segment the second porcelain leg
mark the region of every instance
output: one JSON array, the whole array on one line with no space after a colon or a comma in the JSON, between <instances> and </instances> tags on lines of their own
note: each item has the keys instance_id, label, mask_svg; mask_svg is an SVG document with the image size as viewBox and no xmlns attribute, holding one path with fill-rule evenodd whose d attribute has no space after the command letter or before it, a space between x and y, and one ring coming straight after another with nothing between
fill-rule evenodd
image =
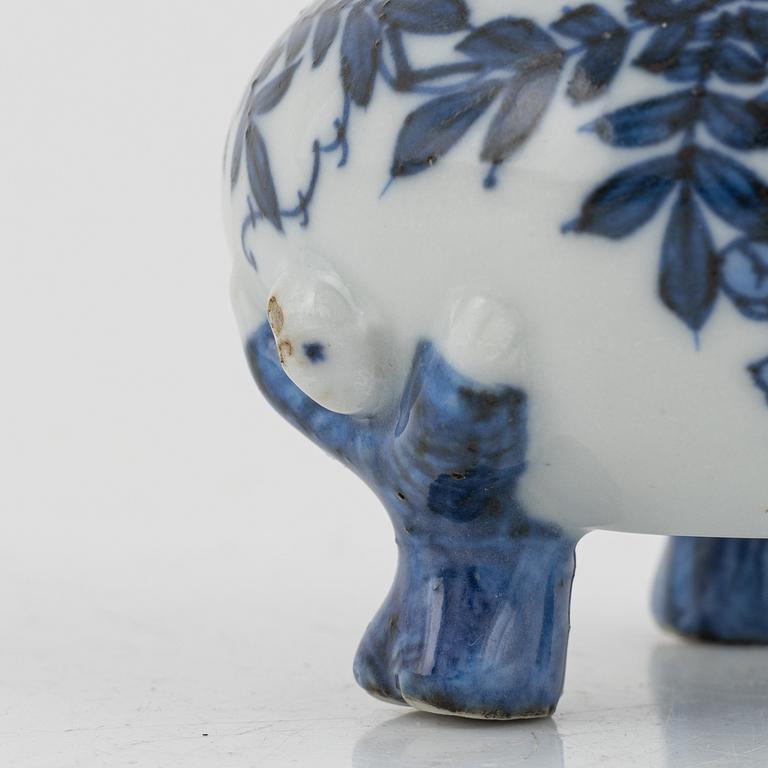
<instances>
[{"instance_id":1,"label":"second porcelain leg","mask_svg":"<svg viewBox=\"0 0 768 768\"><path fill-rule=\"evenodd\" d=\"M670 541L657 580L654 596L654 613L659 623L684 636L714 642L768 644L768 540L677 537Z\"/></svg>"}]
</instances>

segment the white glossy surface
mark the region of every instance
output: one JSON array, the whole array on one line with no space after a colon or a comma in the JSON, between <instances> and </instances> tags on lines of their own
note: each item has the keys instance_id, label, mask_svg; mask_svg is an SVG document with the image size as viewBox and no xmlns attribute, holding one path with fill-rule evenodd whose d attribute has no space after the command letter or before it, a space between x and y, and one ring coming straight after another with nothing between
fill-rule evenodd
<instances>
[{"instance_id":1,"label":"white glossy surface","mask_svg":"<svg viewBox=\"0 0 768 768\"><path fill-rule=\"evenodd\" d=\"M740 316L727 300L720 301L697 350L691 332L662 305L657 292L660 248L668 216L661 214L634 236L620 242L561 233L561 226L576 215L584 198L602 181L625 166L659 154L659 148L616 151L579 129L604 113L675 87L626 65L613 88L599 101L575 109L564 95L567 76L534 137L503 168L494 192L481 188L486 169L478 160L489 114L435 167L417 177L396 181L384 195L397 136L404 119L424 98L394 93L380 80L368 110L352 109L350 165L337 171L335 157L325 159L308 229L287 221L285 238L265 223L246 239L260 266L256 274L235 246L235 293L241 329L246 336L263 322L264 302L275 281L289 282L296 263L330 264L382 335L385 354L394 346L395 392L401 384L418 338L428 337L456 352L447 339L452 330L446 320L458 295L493 298L514 315L522 364L514 368L506 355L484 361L482 379L524 387L531 397L530 461L520 490L526 503L538 516L576 527L711 536L768 536L768 413L764 396L752 383L745 367L766 352L765 328ZM337 43L320 71L303 64L284 102L257 122L267 141L280 198L291 203L308 181L313 140L333 140L333 122L342 109ZM410 39L420 61L446 61L456 40L438 37ZM233 243L246 216L246 172L228 210ZM497 0L473 0L473 19L479 23L509 12L508 4ZM562 4L533 2L514 6L545 25L554 19ZM452 360L468 374L478 371L477 352L466 349ZM761 173L768 168L764 154L749 157ZM611 0L606 5L617 11L623 3Z\"/></svg>"}]
</instances>

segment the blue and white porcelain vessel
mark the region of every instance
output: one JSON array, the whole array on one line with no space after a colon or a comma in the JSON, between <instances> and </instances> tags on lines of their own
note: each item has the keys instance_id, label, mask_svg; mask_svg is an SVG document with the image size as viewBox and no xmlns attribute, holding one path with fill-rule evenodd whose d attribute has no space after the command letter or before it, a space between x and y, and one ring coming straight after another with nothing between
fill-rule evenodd
<instances>
[{"instance_id":1,"label":"blue and white porcelain vessel","mask_svg":"<svg viewBox=\"0 0 768 768\"><path fill-rule=\"evenodd\" d=\"M495 720L551 715L562 692L576 541L592 528L672 535L654 604L660 621L684 635L724 642L768 642L768 460L768 6L756 0L612 0L568 7L546 0L325 0L304 13L264 59L249 87L232 130L226 154L226 214L235 256L234 301L252 371L266 397L289 421L360 475L379 495L395 526L401 560L394 587L363 641L354 666L359 684L380 698L436 712Z\"/></svg>"}]
</instances>

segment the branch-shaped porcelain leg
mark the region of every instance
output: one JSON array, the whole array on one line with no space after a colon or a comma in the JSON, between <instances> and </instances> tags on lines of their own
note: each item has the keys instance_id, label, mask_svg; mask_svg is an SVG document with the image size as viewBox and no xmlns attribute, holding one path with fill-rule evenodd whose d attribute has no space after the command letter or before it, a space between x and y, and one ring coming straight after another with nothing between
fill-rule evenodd
<instances>
[{"instance_id":1,"label":"branch-shaped porcelain leg","mask_svg":"<svg viewBox=\"0 0 768 768\"><path fill-rule=\"evenodd\" d=\"M515 499L516 484L525 469L527 398L521 391L507 387L482 388L455 371L431 345L424 344L417 353L396 429L380 452L374 472L377 492L386 502L395 526L399 550L399 567L393 590L362 641L355 664L355 675L362 687L380 698L407 703L422 710L489 719L513 719L551 715L563 690L575 542L558 530L530 519Z\"/></svg>"},{"instance_id":2,"label":"branch-shaped porcelain leg","mask_svg":"<svg viewBox=\"0 0 768 768\"><path fill-rule=\"evenodd\" d=\"M288 378L281 365L274 337L269 324L265 323L247 341L246 352L252 375L270 404L293 425L322 448L346 463L356 465L360 459L358 455L366 438L359 432L357 420L327 410L311 399Z\"/></svg>"},{"instance_id":3,"label":"branch-shaped porcelain leg","mask_svg":"<svg viewBox=\"0 0 768 768\"><path fill-rule=\"evenodd\" d=\"M511 719L546 716L554 711L563 688L576 539L529 516L517 500L517 485L526 468L528 399L525 392L509 386L485 386L459 372L430 342L419 344L399 407L369 417L335 414L316 404L287 377L272 335L282 338L273 321L254 334L247 346L253 374L271 403L310 438L344 460L365 479L386 506L395 527L399 553L398 575L387 601L367 631L355 661L355 675L362 687L376 696L425 710L488 719ZM323 382L308 375L306 368L297 368L292 375L321 391ZM363 402L359 389L344 391L345 402ZM449 347L454 358L467 359L460 343ZM289 330L293 348L303 328ZM506 334L505 323L490 324Z\"/></svg>"},{"instance_id":4,"label":"branch-shaped porcelain leg","mask_svg":"<svg viewBox=\"0 0 768 768\"><path fill-rule=\"evenodd\" d=\"M655 615L660 624L684 636L707 641L726 643L768 644L768 540L677 537L669 542L655 586L653 607Z\"/></svg>"}]
</instances>

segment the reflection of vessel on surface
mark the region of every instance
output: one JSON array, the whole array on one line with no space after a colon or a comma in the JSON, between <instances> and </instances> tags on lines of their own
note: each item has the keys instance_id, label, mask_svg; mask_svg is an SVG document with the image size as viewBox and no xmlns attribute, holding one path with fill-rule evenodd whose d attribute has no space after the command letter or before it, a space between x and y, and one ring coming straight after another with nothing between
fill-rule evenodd
<instances>
[{"instance_id":1,"label":"reflection of vessel on surface","mask_svg":"<svg viewBox=\"0 0 768 768\"><path fill-rule=\"evenodd\" d=\"M534 768L564 768L562 743L554 722L550 720L509 724L474 722L451 718L439 719L433 716L420 713L410 713L385 722L370 731L356 744L352 759L352 768L431 768L435 766L449 766L453 768L490 768L524 765Z\"/></svg>"},{"instance_id":2,"label":"reflection of vessel on surface","mask_svg":"<svg viewBox=\"0 0 768 768\"><path fill-rule=\"evenodd\" d=\"M760 648L743 648L688 643L658 646L651 657L650 680L665 732L666 768L690 768L705 765L709 768L756 768L768 765L768 651Z\"/></svg>"}]
</instances>

